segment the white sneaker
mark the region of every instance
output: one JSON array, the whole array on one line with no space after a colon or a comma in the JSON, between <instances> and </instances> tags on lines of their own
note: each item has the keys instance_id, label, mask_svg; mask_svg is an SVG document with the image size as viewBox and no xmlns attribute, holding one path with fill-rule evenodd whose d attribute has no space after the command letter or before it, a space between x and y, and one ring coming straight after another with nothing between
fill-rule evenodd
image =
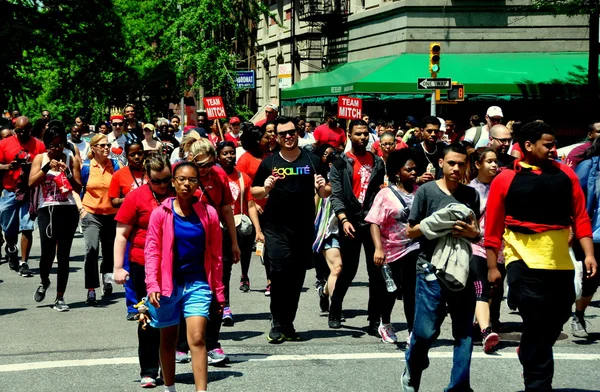
<instances>
[{"instance_id":1,"label":"white sneaker","mask_svg":"<svg viewBox=\"0 0 600 392\"><path fill-rule=\"evenodd\" d=\"M386 324L380 323L380 326L378 327L378 331L380 335L383 342L386 343L396 343L397 341L397 337L393 328L391 324Z\"/></svg>"}]
</instances>

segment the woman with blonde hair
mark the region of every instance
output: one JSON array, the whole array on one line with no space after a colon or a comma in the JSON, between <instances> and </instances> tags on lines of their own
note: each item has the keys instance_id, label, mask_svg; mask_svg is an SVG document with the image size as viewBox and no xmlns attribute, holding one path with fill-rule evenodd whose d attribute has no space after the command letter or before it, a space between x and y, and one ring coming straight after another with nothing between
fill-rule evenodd
<instances>
[{"instance_id":1,"label":"woman with blonde hair","mask_svg":"<svg viewBox=\"0 0 600 392\"><path fill-rule=\"evenodd\" d=\"M103 274L103 293L106 297L112 294L112 285L105 276L113 271L113 250L116 228L115 215L117 211L112 205L109 195L109 188L114 172L120 168L117 160L109 158L111 146L106 135L97 134L90 140L90 150L88 154L88 160L84 161L81 170L81 180L83 188L82 195L82 206L79 210L86 248L84 262L85 286L88 290L86 302L90 305L97 305L95 288L100 287L99 273ZM102 262L98 271L98 258L100 243L102 247Z\"/></svg>"}]
</instances>

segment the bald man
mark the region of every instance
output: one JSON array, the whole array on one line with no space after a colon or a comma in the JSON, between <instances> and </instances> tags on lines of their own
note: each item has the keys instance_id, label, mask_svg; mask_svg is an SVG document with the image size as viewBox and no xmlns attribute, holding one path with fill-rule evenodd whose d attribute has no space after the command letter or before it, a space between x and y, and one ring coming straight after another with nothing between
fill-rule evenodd
<instances>
[{"instance_id":1,"label":"bald man","mask_svg":"<svg viewBox=\"0 0 600 392\"><path fill-rule=\"evenodd\" d=\"M32 244L32 233L34 229L34 225L29 215L29 189L28 182L31 163L36 155L46 151L43 142L31 136L31 122L27 117L21 116L15 120L14 136L10 136L0 142L0 173L3 173L2 181L3 189L0 199L0 223L6 236L6 257L10 268L16 271L22 276L31 278L32 274L27 263ZM17 245L19 232L21 235L21 262L18 261L18 250Z\"/></svg>"},{"instance_id":2,"label":"bald man","mask_svg":"<svg viewBox=\"0 0 600 392\"><path fill-rule=\"evenodd\" d=\"M511 145L512 139L510 130L505 126L501 124L498 124L491 127L489 138L489 146L497 151L498 164L502 171L505 168L511 168L516 158L508 154L508 151Z\"/></svg>"}]
</instances>

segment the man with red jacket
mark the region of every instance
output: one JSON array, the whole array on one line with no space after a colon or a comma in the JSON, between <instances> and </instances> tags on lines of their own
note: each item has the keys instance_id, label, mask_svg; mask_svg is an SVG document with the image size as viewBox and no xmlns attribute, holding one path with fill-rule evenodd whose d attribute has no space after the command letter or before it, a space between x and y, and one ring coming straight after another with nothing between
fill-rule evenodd
<instances>
[{"instance_id":1,"label":"man with red jacket","mask_svg":"<svg viewBox=\"0 0 600 392\"><path fill-rule=\"evenodd\" d=\"M523 320L523 331L518 352L519 359L522 365L526 391L551 390L554 368L552 348L560 333L565 322L570 318L572 305L575 300L574 279L574 267L569 255L569 236L571 227L585 254L585 279L596 275L597 264L594 256L591 223L586 210L585 199L577 176L568 166L555 162L553 158L555 147L555 131L549 125L539 122L532 122L524 126L518 136L518 142L524 154L523 160L515 163L514 169L501 172L492 183L488 199L485 233L485 244L488 262L488 278L492 285L498 285L502 278L497 266L497 257L504 240L504 252L509 288L508 302L510 306L518 309Z\"/></svg>"}]
</instances>

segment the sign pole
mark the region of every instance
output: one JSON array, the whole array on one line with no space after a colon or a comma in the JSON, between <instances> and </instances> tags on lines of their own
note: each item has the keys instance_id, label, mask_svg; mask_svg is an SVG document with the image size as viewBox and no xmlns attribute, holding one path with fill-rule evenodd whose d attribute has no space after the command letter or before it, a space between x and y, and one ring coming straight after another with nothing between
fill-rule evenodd
<instances>
[{"instance_id":1,"label":"sign pole","mask_svg":"<svg viewBox=\"0 0 600 392\"><path fill-rule=\"evenodd\" d=\"M430 115L432 116L436 116L436 90L432 91L431 100L430 111Z\"/></svg>"}]
</instances>

